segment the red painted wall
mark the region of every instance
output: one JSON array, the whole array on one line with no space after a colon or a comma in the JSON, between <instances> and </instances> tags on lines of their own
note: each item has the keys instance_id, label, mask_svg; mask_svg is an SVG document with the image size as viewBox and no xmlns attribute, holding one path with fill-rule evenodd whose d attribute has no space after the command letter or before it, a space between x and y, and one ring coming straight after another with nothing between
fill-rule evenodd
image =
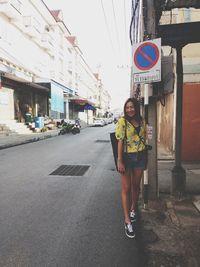
<instances>
[{"instance_id":1,"label":"red painted wall","mask_svg":"<svg viewBox=\"0 0 200 267\"><path fill-rule=\"evenodd\" d=\"M200 161L200 84L189 83L185 84L184 83L183 96L183 117L182 124L183 122L182 133L182 160L185 161Z\"/></svg>"}]
</instances>

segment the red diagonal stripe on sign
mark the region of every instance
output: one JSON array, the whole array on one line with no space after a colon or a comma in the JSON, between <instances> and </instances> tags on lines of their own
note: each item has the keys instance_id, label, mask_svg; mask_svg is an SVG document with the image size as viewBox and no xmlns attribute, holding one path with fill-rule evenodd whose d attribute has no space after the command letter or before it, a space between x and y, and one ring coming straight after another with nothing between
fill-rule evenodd
<instances>
[{"instance_id":1,"label":"red diagonal stripe on sign","mask_svg":"<svg viewBox=\"0 0 200 267\"><path fill-rule=\"evenodd\" d=\"M139 54L140 52L142 56L146 59L153 65L156 63L148 56L148 55L143 52L141 48L137 51L139 51Z\"/></svg>"}]
</instances>

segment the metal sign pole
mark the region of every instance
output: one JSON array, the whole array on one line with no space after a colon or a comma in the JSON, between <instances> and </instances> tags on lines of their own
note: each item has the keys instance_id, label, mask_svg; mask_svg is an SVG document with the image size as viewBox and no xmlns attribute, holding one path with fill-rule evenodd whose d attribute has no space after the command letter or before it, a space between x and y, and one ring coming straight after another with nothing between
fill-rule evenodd
<instances>
[{"instance_id":1,"label":"metal sign pole","mask_svg":"<svg viewBox=\"0 0 200 267\"><path fill-rule=\"evenodd\" d=\"M147 207L148 201L148 185L149 181L148 176L148 150L147 153L147 165L145 170L144 171L144 189L143 193L144 203L144 209L148 208ZM149 97L149 86L148 84L144 84L144 116L146 124L147 129L148 127L148 113ZM148 138L147 140L147 145L148 143Z\"/></svg>"},{"instance_id":2,"label":"metal sign pole","mask_svg":"<svg viewBox=\"0 0 200 267\"><path fill-rule=\"evenodd\" d=\"M157 75L161 66L157 64L157 68L155 68L155 75L151 83L149 79L148 83L144 83L144 116L147 126L147 143L153 146L150 154L147 150L147 168L144 172L144 188L143 192L144 196L143 195L144 201L144 209L148 208L147 207L149 198L154 199L158 196L157 177L157 139L156 135L157 127L156 101L152 98L150 103L150 98L152 87L152 83L160 79ZM150 0L144 0L145 19L145 33L144 39L150 43L156 36L155 14L154 1ZM160 47L161 45L160 41L156 42L156 47ZM153 45L154 51L158 51ZM154 61L156 61L156 57L154 57ZM154 66L150 69L152 70ZM161 64L161 62L158 63Z\"/></svg>"}]
</instances>

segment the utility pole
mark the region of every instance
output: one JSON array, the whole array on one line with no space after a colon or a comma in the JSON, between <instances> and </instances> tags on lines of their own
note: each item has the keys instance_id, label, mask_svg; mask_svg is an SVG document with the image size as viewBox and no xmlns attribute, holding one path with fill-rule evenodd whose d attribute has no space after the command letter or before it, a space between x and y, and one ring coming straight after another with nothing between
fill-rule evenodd
<instances>
[{"instance_id":1,"label":"utility pole","mask_svg":"<svg viewBox=\"0 0 200 267\"><path fill-rule=\"evenodd\" d=\"M158 186L157 163L157 102L155 97L149 97L149 92L151 91L153 84L145 84L145 89L146 99L144 102L144 116L146 121L148 125L152 130L152 139L148 140L148 144L152 146L152 150L148 152L148 173L144 175L144 207L148 206L147 205L148 199L156 199L158 196ZM155 8L153 0L144 0L144 12L146 19L144 29L145 27L144 36L144 40L155 39L156 37L156 25Z\"/></svg>"},{"instance_id":2,"label":"utility pole","mask_svg":"<svg viewBox=\"0 0 200 267\"><path fill-rule=\"evenodd\" d=\"M147 168L144 172L143 187L143 194L144 208L147 208L148 203L148 199L156 199L158 196L158 189L157 166L157 104L156 99L152 97L150 99L150 92L153 86L152 84L144 84L144 117L147 124L152 130L152 139L148 140L148 145L152 146L152 150L148 152L148 164ZM133 0L132 13L133 26L132 31L132 47L136 43L142 42L144 40L146 41L151 39L155 39L156 35L156 22L155 13L154 0ZM131 72L131 96L138 97L138 88L141 88L140 84L134 83L133 80L133 69ZM143 25L143 12L144 14L144 19L145 25Z\"/></svg>"}]
</instances>

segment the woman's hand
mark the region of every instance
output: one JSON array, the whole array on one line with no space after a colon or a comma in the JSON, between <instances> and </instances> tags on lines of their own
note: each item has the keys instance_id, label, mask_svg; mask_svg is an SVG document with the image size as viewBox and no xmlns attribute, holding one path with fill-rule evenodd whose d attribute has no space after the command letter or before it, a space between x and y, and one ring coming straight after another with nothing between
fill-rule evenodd
<instances>
[{"instance_id":1,"label":"woman's hand","mask_svg":"<svg viewBox=\"0 0 200 267\"><path fill-rule=\"evenodd\" d=\"M122 174L125 173L125 168L124 164L122 160L118 159L117 162L117 166L118 172Z\"/></svg>"}]
</instances>

